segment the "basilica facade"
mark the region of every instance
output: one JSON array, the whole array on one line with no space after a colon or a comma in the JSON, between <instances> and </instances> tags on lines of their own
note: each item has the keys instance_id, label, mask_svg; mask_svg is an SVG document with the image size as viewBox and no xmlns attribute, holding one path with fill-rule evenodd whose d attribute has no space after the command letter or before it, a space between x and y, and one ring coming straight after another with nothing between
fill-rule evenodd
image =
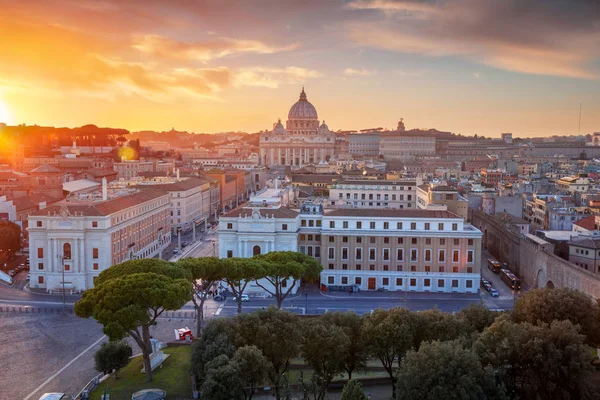
<instances>
[{"instance_id":1,"label":"basilica facade","mask_svg":"<svg viewBox=\"0 0 600 400\"><path fill-rule=\"evenodd\" d=\"M267 167L280 166L289 166L298 168L308 164L316 164L327 162L335 156L336 136L325 123L319 124L318 114L314 106L307 100L307 96L303 88L298 101L290 108L285 129L280 120L274 124L272 131L261 134L259 143L260 153L260 164Z\"/></svg>"}]
</instances>

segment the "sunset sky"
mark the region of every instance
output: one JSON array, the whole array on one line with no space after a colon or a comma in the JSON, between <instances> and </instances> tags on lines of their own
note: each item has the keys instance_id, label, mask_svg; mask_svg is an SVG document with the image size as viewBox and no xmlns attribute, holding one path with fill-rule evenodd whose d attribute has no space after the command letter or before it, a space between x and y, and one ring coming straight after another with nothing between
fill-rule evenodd
<instances>
[{"instance_id":1,"label":"sunset sky","mask_svg":"<svg viewBox=\"0 0 600 400\"><path fill-rule=\"evenodd\" d=\"M502 132L512 132L518 136L577 134L579 106L583 102L582 134L600 130L600 1L596 0L301 0L124 0L34 0L0 0L0 122L74 127L90 123L133 130L185 130L198 132L255 131L271 128L278 117L284 120L304 84L309 99L332 130L394 127L402 116L408 128L434 128L460 133L498 136Z\"/></svg>"}]
</instances>

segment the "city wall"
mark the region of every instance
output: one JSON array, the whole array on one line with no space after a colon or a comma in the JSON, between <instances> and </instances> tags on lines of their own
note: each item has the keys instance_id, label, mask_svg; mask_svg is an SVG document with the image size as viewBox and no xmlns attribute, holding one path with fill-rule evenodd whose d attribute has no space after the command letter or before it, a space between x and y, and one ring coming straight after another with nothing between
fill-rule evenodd
<instances>
[{"instance_id":1,"label":"city wall","mask_svg":"<svg viewBox=\"0 0 600 400\"><path fill-rule=\"evenodd\" d=\"M600 278L591 272L583 269L553 254L553 244L541 244L506 228L504 224L492 217L482 212L469 209L469 219L472 224L483 232L482 246L500 261L508 263L512 271L518 275L530 288L551 287L567 287L579 290L595 298L600 298Z\"/></svg>"}]
</instances>

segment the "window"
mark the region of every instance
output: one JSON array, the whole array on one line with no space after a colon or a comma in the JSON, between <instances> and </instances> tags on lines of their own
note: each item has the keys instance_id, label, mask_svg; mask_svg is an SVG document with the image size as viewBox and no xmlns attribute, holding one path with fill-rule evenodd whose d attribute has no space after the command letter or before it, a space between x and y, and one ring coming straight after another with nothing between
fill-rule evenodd
<instances>
[{"instance_id":1,"label":"window","mask_svg":"<svg viewBox=\"0 0 600 400\"><path fill-rule=\"evenodd\" d=\"M411 267L411 272L416 272L417 267L413 265Z\"/></svg>"},{"instance_id":2,"label":"window","mask_svg":"<svg viewBox=\"0 0 600 400\"><path fill-rule=\"evenodd\" d=\"M397 251L397 261L403 261L403 250L402 248L398 248Z\"/></svg>"},{"instance_id":3,"label":"window","mask_svg":"<svg viewBox=\"0 0 600 400\"><path fill-rule=\"evenodd\" d=\"M42 221L36 221L36 226L38 227L42 227Z\"/></svg>"},{"instance_id":4,"label":"window","mask_svg":"<svg viewBox=\"0 0 600 400\"><path fill-rule=\"evenodd\" d=\"M430 230L430 223L426 223L424 224L425 226L425 230Z\"/></svg>"},{"instance_id":5,"label":"window","mask_svg":"<svg viewBox=\"0 0 600 400\"><path fill-rule=\"evenodd\" d=\"M314 246L314 257L320 258L320 246Z\"/></svg>"},{"instance_id":6,"label":"window","mask_svg":"<svg viewBox=\"0 0 600 400\"><path fill-rule=\"evenodd\" d=\"M299 240L304 241L306 240L306 235L304 234L300 234L299 236Z\"/></svg>"},{"instance_id":7,"label":"window","mask_svg":"<svg viewBox=\"0 0 600 400\"><path fill-rule=\"evenodd\" d=\"M307 235L307 239L308 241L312 241L313 239L313 235Z\"/></svg>"},{"instance_id":8,"label":"window","mask_svg":"<svg viewBox=\"0 0 600 400\"><path fill-rule=\"evenodd\" d=\"M321 239L321 235L315 235L314 239L316 240L314 241L320 241Z\"/></svg>"},{"instance_id":9,"label":"window","mask_svg":"<svg viewBox=\"0 0 600 400\"><path fill-rule=\"evenodd\" d=\"M411 244L416 245L418 241L417 242L417 238L412 238L411 240Z\"/></svg>"},{"instance_id":10,"label":"window","mask_svg":"<svg viewBox=\"0 0 600 400\"><path fill-rule=\"evenodd\" d=\"M44 258L44 249L42 248L38 248L37 251L37 258Z\"/></svg>"},{"instance_id":11,"label":"window","mask_svg":"<svg viewBox=\"0 0 600 400\"><path fill-rule=\"evenodd\" d=\"M455 247L456 246L460 245L460 239L456 239L456 237L453 241Z\"/></svg>"},{"instance_id":12,"label":"window","mask_svg":"<svg viewBox=\"0 0 600 400\"><path fill-rule=\"evenodd\" d=\"M93 263L93 270L98 270L99 268L99 264L97 263Z\"/></svg>"},{"instance_id":13,"label":"window","mask_svg":"<svg viewBox=\"0 0 600 400\"><path fill-rule=\"evenodd\" d=\"M304 220L301 220L301 225L302 227L306 227L307 225L307 224L306 220L302 219Z\"/></svg>"},{"instance_id":14,"label":"window","mask_svg":"<svg viewBox=\"0 0 600 400\"><path fill-rule=\"evenodd\" d=\"M369 266L369 270L374 271L375 269L375 265L371 264Z\"/></svg>"},{"instance_id":15,"label":"window","mask_svg":"<svg viewBox=\"0 0 600 400\"><path fill-rule=\"evenodd\" d=\"M307 255L309 256L313 256L313 247L311 246L307 246Z\"/></svg>"},{"instance_id":16,"label":"window","mask_svg":"<svg viewBox=\"0 0 600 400\"><path fill-rule=\"evenodd\" d=\"M333 260L335 257L335 247L329 247L328 250L328 259Z\"/></svg>"},{"instance_id":17,"label":"window","mask_svg":"<svg viewBox=\"0 0 600 400\"><path fill-rule=\"evenodd\" d=\"M416 249L411 249L411 261L417 261L418 257L418 250Z\"/></svg>"},{"instance_id":18,"label":"window","mask_svg":"<svg viewBox=\"0 0 600 400\"><path fill-rule=\"evenodd\" d=\"M233 224L231 223L227 223L227 229L233 229Z\"/></svg>"},{"instance_id":19,"label":"window","mask_svg":"<svg viewBox=\"0 0 600 400\"><path fill-rule=\"evenodd\" d=\"M233 256L233 251L231 250L227 250L227 258L232 258Z\"/></svg>"},{"instance_id":20,"label":"window","mask_svg":"<svg viewBox=\"0 0 600 400\"><path fill-rule=\"evenodd\" d=\"M348 229L348 221L343 221L343 227L344 229Z\"/></svg>"},{"instance_id":21,"label":"window","mask_svg":"<svg viewBox=\"0 0 600 400\"><path fill-rule=\"evenodd\" d=\"M328 279L328 284L334 284L334 278L333 276L329 276Z\"/></svg>"},{"instance_id":22,"label":"window","mask_svg":"<svg viewBox=\"0 0 600 400\"><path fill-rule=\"evenodd\" d=\"M375 222L371 221L373 222L370 222L370 229L375 229Z\"/></svg>"},{"instance_id":23,"label":"window","mask_svg":"<svg viewBox=\"0 0 600 400\"><path fill-rule=\"evenodd\" d=\"M39 284L43 284L44 282L44 278L43 276L39 276L38 278L38 282Z\"/></svg>"},{"instance_id":24,"label":"window","mask_svg":"<svg viewBox=\"0 0 600 400\"><path fill-rule=\"evenodd\" d=\"M466 283L466 288L472 288L473 286L473 281L471 280L467 280Z\"/></svg>"},{"instance_id":25,"label":"window","mask_svg":"<svg viewBox=\"0 0 600 400\"><path fill-rule=\"evenodd\" d=\"M425 244L427 245L431 245L432 241L431 242L431 238L426 238L425 240Z\"/></svg>"},{"instance_id":26,"label":"window","mask_svg":"<svg viewBox=\"0 0 600 400\"><path fill-rule=\"evenodd\" d=\"M411 287L415 287L417 285L417 281L416 278L411 278L410 281L410 285Z\"/></svg>"},{"instance_id":27,"label":"window","mask_svg":"<svg viewBox=\"0 0 600 400\"><path fill-rule=\"evenodd\" d=\"M388 286L389 284L389 278L385 277L383 278L382 279L382 285L384 286Z\"/></svg>"},{"instance_id":28,"label":"window","mask_svg":"<svg viewBox=\"0 0 600 400\"><path fill-rule=\"evenodd\" d=\"M403 244L403 238L397 238L397 244Z\"/></svg>"},{"instance_id":29,"label":"window","mask_svg":"<svg viewBox=\"0 0 600 400\"><path fill-rule=\"evenodd\" d=\"M376 237L370 237L370 242L371 244L375 244L376 242Z\"/></svg>"},{"instance_id":30,"label":"window","mask_svg":"<svg viewBox=\"0 0 600 400\"><path fill-rule=\"evenodd\" d=\"M444 223L438 223L438 230L444 230Z\"/></svg>"},{"instance_id":31,"label":"window","mask_svg":"<svg viewBox=\"0 0 600 400\"><path fill-rule=\"evenodd\" d=\"M306 254L306 246L302 245L300 246L299 247L299 252L302 254Z\"/></svg>"},{"instance_id":32,"label":"window","mask_svg":"<svg viewBox=\"0 0 600 400\"><path fill-rule=\"evenodd\" d=\"M361 285L362 282L361 277L355 277L355 284L357 285Z\"/></svg>"},{"instance_id":33,"label":"window","mask_svg":"<svg viewBox=\"0 0 600 400\"><path fill-rule=\"evenodd\" d=\"M440 238L440 245L443 246L445 245L445 238Z\"/></svg>"},{"instance_id":34,"label":"window","mask_svg":"<svg viewBox=\"0 0 600 400\"><path fill-rule=\"evenodd\" d=\"M473 271L473 267L467 267L467 273L472 273Z\"/></svg>"},{"instance_id":35,"label":"window","mask_svg":"<svg viewBox=\"0 0 600 400\"><path fill-rule=\"evenodd\" d=\"M44 264L42 263L38 263L38 270L43 270L44 266Z\"/></svg>"},{"instance_id":36,"label":"window","mask_svg":"<svg viewBox=\"0 0 600 400\"><path fill-rule=\"evenodd\" d=\"M314 227L315 225L315 221L313 220L308 220L308 226L310 227Z\"/></svg>"},{"instance_id":37,"label":"window","mask_svg":"<svg viewBox=\"0 0 600 400\"><path fill-rule=\"evenodd\" d=\"M431 266L427 265L429 266L425 266L425 272L431 272Z\"/></svg>"},{"instance_id":38,"label":"window","mask_svg":"<svg viewBox=\"0 0 600 400\"><path fill-rule=\"evenodd\" d=\"M330 221L329 224L329 228L335 228L335 221Z\"/></svg>"},{"instance_id":39,"label":"window","mask_svg":"<svg viewBox=\"0 0 600 400\"><path fill-rule=\"evenodd\" d=\"M347 270L348 268L348 264L342 264L342 268L343 270Z\"/></svg>"},{"instance_id":40,"label":"window","mask_svg":"<svg viewBox=\"0 0 600 400\"><path fill-rule=\"evenodd\" d=\"M334 264L332 263L331 262L328 266L330 270L333 270L334 268Z\"/></svg>"},{"instance_id":41,"label":"window","mask_svg":"<svg viewBox=\"0 0 600 400\"><path fill-rule=\"evenodd\" d=\"M439 251L439 259L438 257L439 262L445 262L445 250L441 249Z\"/></svg>"},{"instance_id":42,"label":"window","mask_svg":"<svg viewBox=\"0 0 600 400\"><path fill-rule=\"evenodd\" d=\"M444 286L444 280L442 279L438 279L438 288L443 288Z\"/></svg>"},{"instance_id":43,"label":"window","mask_svg":"<svg viewBox=\"0 0 600 400\"><path fill-rule=\"evenodd\" d=\"M459 250L453 250L453 262L459 262Z\"/></svg>"},{"instance_id":44,"label":"window","mask_svg":"<svg viewBox=\"0 0 600 400\"><path fill-rule=\"evenodd\" d=\"M97 248L93 248L92 251L93 255L92 253L93 259L98 259L99 257L99 249Z\"/></svg>"},{"instance_id":45,"label":"window","mask_svg":"<svg viewBox=\"0 0 600 400\"><path fill-rule=\"evenodd\" d=\"M362 268L361 264L356 264L356 270L361 270Z\"/></svg>"},{"instance_id":46,"label":"window","mask_svg":"<svg viewBox=\"0 0 600 400\"><path fill-rule=\"evenodd\" d=\"M439 272L443 273L444 271L445 273L445 267L443 266L439 266Z\"/></svg>"},{"instance_id":47,"label":"window","mask_svg":"<svg viewBox=\"0 0 600 400\"><path fill-rule=\"evenodd\" d=\"M362 260L362 248L355 248L355 259L358 260Z\"/></svg>"},{"instance_id":48,"label":"window","mask_svg":"<svg viewBox=\"0 0 600 400\"><path fill-rule=\"evenodd\" d=\"M417 223L413 222L411 224L411 230L416 230L416 224Z\"/></svg>"},{"instance_id":49,"label":"window","mask_svg":"<svg viewBox=\"0 0 600 400\"><path fill-rule=\"evenodd\" d=\"M402 222L398 222L397 224L397 228L398 230L402 230L403 228L403 224Z\"/></svg>"},{"instance_id":50,"label":"window","mask_svg":"<svg viewBox=\"0 0 600 400\"><path fill-rule=\"evenodd\" d=\"M376 260L376 249L372 248L370 248L369 251L369 260L373 260L372 261Z\"/></svg>"},{"instance_id":51,"label":"window","mask_svg":"<svg viewBox=\"0 0 600 400\"><path fill-rule=\"evenodd\" d=\"M453 266L453 273L458 273L459 271L459 267L457 266Z\"/></svg>"},{"instance_id":52,"label":"window","mask_svg":"<svg viewBox=\"0 0 600 400\"><path fill-rule=\"evenodd\" d=\"M362 244L362 237L356 237L356 243L358 244Z\"/></svg>"},{"instance_id":53,"label":"window","mask_svg":"<svg viewBox=\"0 0 600 400\"><path fill-rule=\"evenodd\" d=\"M322 225L322 221L320 220L316 220L316 225L317 227L321 227Z\"/></svg>"},{"instance_id":54,"label":"window","mask_svg":"<svg viewBox=\"0 0 600 400\"><path fill-rule=\"evenodd\" d=\"M452 229L453 231L457 231L458 229L458 225L457 223L453 223L452 225Z\"/></svg>"},{"instance_id":55,"label":"window","mask_svg":"<svg viewBox=\"0 0 600 400\"><path fill-rule=\"evenodd\" d=\"M348 243L348 236L343 236L342 238L342 242L344 243Z\"/></svg>"},{"instance_id":56,"label":"window","mask_svg":"<svg viewBox=\"0 0 600 400\"><path fill-rule=\"evenodd\" d=\"M426 249L425 252L425 261L431 261L431 249Z\"/></svg>"},{"instance_id":57,"label":"window","mask_svg":"<svg viewBox=\"0 0 600 400\"><path fill-rule=\"evenodd\" d=\"M64 243L63 248L63 258L66 259L71 259L71 245L68 243Z\"/></svg>"},{"instance_id":58,"label":"window","mask_svg":"<svg viewBox=\"0 0 600 400\"><path fill-rule=\"evenodd\" d=\"M286 224L282 224L282 229L283 231L287 231L288 229L288 225Z\"/></svg>"},{"instance_id":59,"label":"window","mask_svg":"<svg viewBox=\"0 0 600 400\"><path fill-rule=\"evenodd\" d=\"M348 249L349 248L346 247L342 248L342 258L343 260L347 260L348 258Z\"/></svg>"},{"instance_id":60,"label":"window","mask_svg":"<svg viewBox=\"0 0 600 400\"><path fill-rule=\"evenodd\" d=\"M384 261L388 261L390 258L389 249L385 248L387 249L383 249L383 259Z\"/></svg>"},{"instance_id":61,"label":"window","mask_svg":"<svg viewBox=\"0 0 600 400\"><path fill-rule=\"evenodd\" d=\"M356 228L358 229L362 229L362 223L361 221L357 221L356 224Z\"/></svg>"},{"instance_id":62,"label":"window","mask_svg":"<svg viewBox=\"0 0 600 400\"><path fill-rule=\"evenodd\" d=\"M384 240L384 244L389 244L390 242L390 238L388 237L384 237L383 242Z\"/></svg>"},{"instance_id":63,"label":"window","mask_svg":"<svg viewBox=\"0 0 600 400\"><path fill-rule=\"evenodd\" d=\"M389 222L384 222L383 227L385 229L389 229Z\"/></svg>"},{"instance_id":64,"label":"window","mask_svg":"<svg viewBox=\"0 0 600 400\"><path fill-rule=\"evenodd\" d=\"M427 279L424 279L424 287L430 287L431 285L431 280L429 278L425 278Z\"/></svg>"},{"instance_id":65,"label":"window","mask_svg":"<svg viewBox=\"0 0 600 400\"><path fill-rule=\"evenodd\" d=\"M468 239L468 245L471 246L474 244L474 243L473 239Z\"/></svg>"},{"instance_id":66,"label":"window","mask_svg":"<svg viewBox=\"0 0 600 400\"><path fill-rule=\"evenodd\" d=\"M329 236L328 240L329 242L330 243L334 243L335 239L333 236Z\"/></svg>"},{"instance_id":67,"label":"window","mask_svg":"<svg viewBox=\"0 0 600 400\"><path fill-rule=\"evenodd\" d=\"M396 278L396 286L400 286L400 288L403 284L403 278Z\"/></svg>"},{"instance_id":68,"label":"window","mask_svg":"<svg viewBox=\"0 0 600 400\"><path fill-rule=\"evenodd\" d=\"M341 282L343 285L347 285L348 283L348 277L343 277L341 278Z\"/></svg>"},{"instance_id":69,"label":"window","mask_svg":"<svg viewBox=\"0 0 600 400\"><path fill-rule=\"evenodd\" d=\"M472 250L468 250L467 253L467 262L469 263L473 263L474 261L474 251Z\"/></svg>"},{"instance_id":70,"label":"window","mask_svg":"<svg viewBox=\"0 0 600 400\"><path fill-rule=\"evenodd\" d=\"M403 266L401 265L397 265L397 271L401 272L403 270Z\"/></svg>"},{"instance_id":71,"label":"window","mask_svg":"<svg viewBox=\"0 0 600 400\"><path fill-rule=\"evenodd\" d=\"M452 282L452 288L458 288L458 281L457 279L453 279Z\"/></svg>"}]
</instances>

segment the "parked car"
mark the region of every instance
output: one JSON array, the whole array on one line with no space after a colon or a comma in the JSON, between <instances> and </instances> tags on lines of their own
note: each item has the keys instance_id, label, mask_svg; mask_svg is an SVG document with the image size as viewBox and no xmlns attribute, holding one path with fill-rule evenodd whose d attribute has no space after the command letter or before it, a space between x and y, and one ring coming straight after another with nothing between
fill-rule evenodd
<instances>
[{"instance_id":1,"label":"parked car","mask_svg":"<svg viewBox=\"0 0 600 400\"><path fill-rule=\"evenodd\" d=\"M484 279L481 279L481 287L485 288L487 290L492 287L492 284L488 281Z\"/></svg>"},{"instance_id":2,"label":"parked car","mask_svg":"<svg viewBox=\"0 0 600 400\"><path fill-rule=\"evenodd\" d=\"M16 276L15 275L15 270L10 270L9 272L9 276L12 277Z\"/></svg>"},{"instance_id":3,"label":"parked car","mask_svg":"<svg viewBox=\"0 0 600 400\"><path fill-rule=\"evenodd\" d=\"M65 398L65 394L63 393L45 393L38 399L41 400L60 400Z\"/></svg>"},{"instance_id":4,"label":"parked car","mask_svg":"<svg viewBox=\"0 0 600 400\"><path fill-rule=\"evenodd\" d=\"M499 294L497 290L493 288L490 288L489 292L492 297L499 297Z\"/></svg>"},{"instance_id":5,"label":"parked car","mask_svg":"<svg viewBox=\"0 0 600 400\"><path fill-rule=\"evenodd\" d=\"M212 298L216 301L221 301L225 300L225 297L223 295L219 294L217 295L216 295Z\"/></svg>"},{"instance_id":6,"label":"parked car","mask_svg":"<svg viewBox=\"0 0 600 400\"><path fill-rule=\"evenodd\" d=\"M244 302L248 302L249 300L249 296L245 294L242 294L241 297L241 301ZM234 297L233 300L234 302L238 302L237 297Z\"/></svg>"},{"instance_id":7,"label":"parked car","mask_svg":"<svg viewBox=\"0 0 600 400\"><path fill-rule=\"evenodd\" d=\"M186 247L189 243L190 242L185 241L183 242L182 243L182 248Z\"/></svg>"},{"instance_id":8,"label":"parked car","mask_svg":"<svg viewBox=\"0 0 600 400\"><path fill-rule=\"evenodd\" d=\"M176 254L180 251L179 250L176 246L173 250L173 254Z\"/></svg>"},{"instance_id":9,"label":"parked car","mask_svg":"<svg viewBox=\"0 0 600 400\"><path fill-rule=\"evenodd\" d=\"M30 273L28 273L26 279L26 280L30 280Z\"/></svg>"}]
</instances>

